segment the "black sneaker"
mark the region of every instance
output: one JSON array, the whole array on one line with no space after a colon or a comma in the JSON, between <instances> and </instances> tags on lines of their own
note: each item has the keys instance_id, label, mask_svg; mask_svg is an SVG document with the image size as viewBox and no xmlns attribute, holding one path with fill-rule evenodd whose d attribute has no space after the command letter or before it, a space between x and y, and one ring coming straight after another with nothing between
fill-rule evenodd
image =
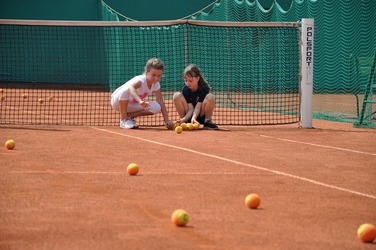
<instances>
[{"instance_id":1,"label":"black sneaker","mask_svg":"<svg viewBox=\"0 0 376 250\"><path fill-rule=\"evenodd\" d=\"M204 129L217 130L218 130L218 126L210 120L207 120L204 124Z\"/></svg>"}]
</instances>

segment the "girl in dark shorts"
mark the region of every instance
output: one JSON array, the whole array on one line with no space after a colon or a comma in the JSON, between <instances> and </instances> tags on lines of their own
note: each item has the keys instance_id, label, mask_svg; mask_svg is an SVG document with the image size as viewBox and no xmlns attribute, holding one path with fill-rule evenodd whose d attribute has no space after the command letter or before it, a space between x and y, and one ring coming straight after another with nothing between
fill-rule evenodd
<instances>
[{"instance_id":1,"label":"girl in dark shorts","mask_svg":"<svg viewBox=\"0 0 376 250\"><path fill-rule=\"evenodd\" d=\"M174 93L173 98L174 104L177 111L181 119L176 122L180 123L187 122L195 123L199 123L204 125L204 129L218 129L217 125L211 120L215 107L215 97L210 91L211 87L204 78L201 73L200 69L196 65L192 64L186 67L183 73L183 77L185 82L185 86L183 87L181 92Z\"/></svg>"}]
</instances>

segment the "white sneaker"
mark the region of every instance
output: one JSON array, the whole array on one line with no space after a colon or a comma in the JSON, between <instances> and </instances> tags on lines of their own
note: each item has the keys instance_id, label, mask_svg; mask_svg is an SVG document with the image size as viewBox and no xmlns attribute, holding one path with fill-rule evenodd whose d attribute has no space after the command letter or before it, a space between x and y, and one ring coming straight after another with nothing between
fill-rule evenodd
<instances>
[{"instance_id":1,"label":"white sneaker","mask_svg":"<svg viewBox=\"0 0 376 250\"><path fill-rule=\"evenodd\" d=\"M121 128L130 129L137 128L138 126L135 121L135 120L127 118L128 119L124 119L120 121L120 126Z\"/></svg>"},{"instance_id":2,"label":"white sneaker","mask_svg":"<svg viewBox=\"0 0 376 250\"><path fill-rule=\"evenodd\" d=\"M139 128L139 127L134 118L128 117L128 118L132 120L134 124L134 128Z\"/></svg>"}]
</instances>

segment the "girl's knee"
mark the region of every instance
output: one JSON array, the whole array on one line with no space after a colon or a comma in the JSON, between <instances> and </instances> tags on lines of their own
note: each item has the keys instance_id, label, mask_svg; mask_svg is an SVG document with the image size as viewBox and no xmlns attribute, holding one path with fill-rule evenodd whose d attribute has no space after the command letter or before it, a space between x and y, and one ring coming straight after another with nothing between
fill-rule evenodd
<instances>
[{"instance_id":1,"label":"girl's knee","mask_svg":"<svg viewBox=\"0 0 376 250\"><path fill-rule=\"evenodd\" d=\"M214 102L215 101L215 97L214 94L210 93L208 93L205 98L206 101L210 102Z\"/></svg>"},{"instance_id":2,"label":"girl's knee","mask_svg":"<svg viewBox=\"0 0 376 250\"><path fill-rule=\"evenodd\" d=\"M181 92L175 92L173 95L173 100L176 100L182 98L183 96Z\"/></svg>"},{"instance_id":3,"label":"girl's knee","mask_svg":"<svg viewBox=\"0 0 376 250\"><path fill-rule=\"evenodd\" d=\"M156 114L160 112L161 111L161 107L159 103L155 102L150 102L149 105L149 111L153 113L154 114Z\"/></svg>"}]
</instances>

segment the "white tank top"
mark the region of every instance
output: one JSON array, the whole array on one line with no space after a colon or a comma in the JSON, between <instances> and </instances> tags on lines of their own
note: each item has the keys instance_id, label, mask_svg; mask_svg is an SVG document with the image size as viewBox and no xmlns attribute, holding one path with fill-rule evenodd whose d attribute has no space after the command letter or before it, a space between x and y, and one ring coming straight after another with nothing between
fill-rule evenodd
<instances>
[{"instance_id":1,"label":"white tank top","mask_svg":"<svg viewBox=\"0 0 376 250\"><path fill-rule=\"evenodd\" d=\"M137 94L139 95L142 100L144 100L147 96L151 94L155 91L159 89L160 89L160 83L158 82L152 85L150 89L148 88L146 80L146 75L142 74L144 75L139 75L134 77L118 88L112 93L112 98L119 100L129 100L130 102L137 103L137 99L136 101L129 93L129 88L130 82L134 81L134 79L141 81L141 87L136 89Z\"/></svg>"}]
</instances>

